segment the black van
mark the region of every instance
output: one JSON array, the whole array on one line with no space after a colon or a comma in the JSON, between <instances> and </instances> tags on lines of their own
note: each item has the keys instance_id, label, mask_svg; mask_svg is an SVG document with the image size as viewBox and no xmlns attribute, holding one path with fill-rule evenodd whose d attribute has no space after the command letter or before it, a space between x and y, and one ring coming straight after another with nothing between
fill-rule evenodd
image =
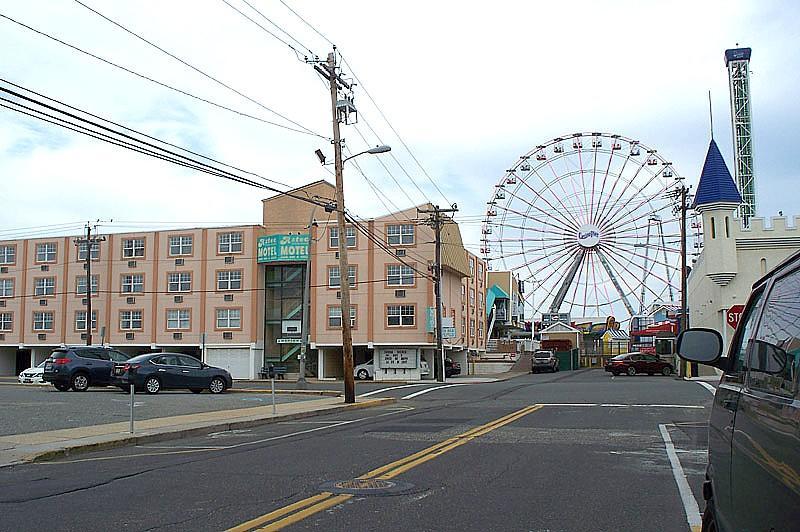
<instances>
[{"instance_id":1,"label":"black van","mask_svg":"<svg viewBox=\"0 0 800 532\"><path fill-rule=\"evenodd\" d=\"M111 372L115 362L125 362L129 356L116 350L99 346L77 346L59 348L54 350L45 362L43 380L51 383L60 391L66 391L71 388L75 391L85 391L91 386L107 386L111 384Z\"/></svg>"},{"instance_id":2,"label":"black van","mask_svg":"<svg viewBox=\"0 0 800 532\"><path fill-rule=\"evenodd\" d=\"M678 338L678 352L685 360L702 363L721 369L724 373L716 392L709 425L708 444L708 465L703 490L706 506L703 516L703 531L787 531L800 529L800 391L798 387L798 373L800 369L800 252L788 259L755 284L726 357L722 357L722 340L719 333L710 329L688 329Z\"/></svg>"}]
</instances>

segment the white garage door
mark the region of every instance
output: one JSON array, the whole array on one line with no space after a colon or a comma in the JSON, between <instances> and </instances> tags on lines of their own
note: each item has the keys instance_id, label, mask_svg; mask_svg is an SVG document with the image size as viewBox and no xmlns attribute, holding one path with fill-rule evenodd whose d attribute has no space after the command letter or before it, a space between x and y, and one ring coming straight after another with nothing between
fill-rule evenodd
<instances>
[{"instance_id":1,"label":"white garage door","mask_svg":"<svg viewBox=\"0 0 800 532\"><path fill-rule=\"evenodd\" d=\"M246 379L251 378L250 371L250 349L216 349L208 348L206 352L207 364L226 369L231 374L234 379Z\"/></svg>"}]
</instances>

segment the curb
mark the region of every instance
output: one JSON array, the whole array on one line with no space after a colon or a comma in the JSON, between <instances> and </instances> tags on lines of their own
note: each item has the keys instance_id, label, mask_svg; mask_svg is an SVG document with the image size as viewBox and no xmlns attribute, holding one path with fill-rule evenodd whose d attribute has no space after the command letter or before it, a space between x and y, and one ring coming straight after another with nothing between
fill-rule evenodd
<instances>
[{"instance_id":1,"label":"curb","mask_svg":"<svg viewBox=\"0 0 800 532\"><path fill-rule=\"evenodd\" d=\"M275 395L308 395L317 396L338 397L343 395L343 393L335 390L281 390L275 389ZM241 389L231 388L225 391L228 393L238 393L271 394L271 389L251 389L243 388Z\"/></svg>"},{"instance_id":2,"label":"curb","mask_svg":"<svg viewBox=\"0 0 800 532\"><path fill-rule=\"evenodd\" d=\"M107 435L112 437L106 441L69 445L61 448L29 454L24 456L15 462L0 464L0 469L7 467L28 463L45 461L85 452L115 448L133 444L150 443L208 434L213 432L253 427L286 421L337 413L349 410L356 410L393 403L398 400L391 398L377 398L351 404L344 404L324 409L267 417L244 419L236 421L209 423L182 429L151 434L118 436Z\"/></svg>"}]
</instances>

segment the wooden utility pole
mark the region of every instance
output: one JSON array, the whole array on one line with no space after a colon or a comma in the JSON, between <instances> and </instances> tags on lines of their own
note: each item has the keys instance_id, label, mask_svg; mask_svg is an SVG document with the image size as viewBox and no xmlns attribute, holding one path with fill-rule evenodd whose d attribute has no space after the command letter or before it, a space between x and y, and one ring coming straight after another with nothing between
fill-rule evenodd
<instances>
[{"instance_id":1,"label":"wooden utility pole","mask_svg":"<svg viewBox=\"0 0 800 532\"><path fill-rule=\"evenodd\" d=\"M92 252L93 244L97 243L99 247L100 242L105 240L105 237L92 236L91 231L91 224L87 221L86 228L86 238L76 239L75 243L78 247L79 253L81 244L86 244L86 251L85 264L84 268L86 272L86 318L86 345L92 345L92 287L91 278L92 280L91 270Z\"/></svg>"},{"instance_id":2,"label":"wooden utility pole","mask_svg":"<svg viewBox=\"0 0 800 532\"><path fill-rule=\"evenodd\" d=\"M435 251L434 278L436 329L436 355L434 359L434 373L435 379L439 382L444 382L445 378L444 352L443 341L442 318L441 279L441 231L443 222L442 213L453 213L458 211L454 204L452 208L446 209L440 209L438 205L434 205L432 209L417 209L420 214L431 214L430 223L434 228L435 236Z\"/></svg>"},{"instance_id":3,"label":"wooden utility pole","mask_svg":"<svg viewBox=\"0 0 800 532\"><path fill-rule=\"evenodd\" d=\"M339 261L341 302L342 339L344 378L345 403L355 403L355 387L353 371L353 357L352 334L350 319L350 301L345 214L345 208L343 184L343 165L339 123L340 119L337 106L338 100L338 77L336 73L335 54L330 52L325 65L330 85L331 104L333 127L333 139L335 158L335 174L336 190L335 194L337 218Z\"/></svg>"}]
</instances>

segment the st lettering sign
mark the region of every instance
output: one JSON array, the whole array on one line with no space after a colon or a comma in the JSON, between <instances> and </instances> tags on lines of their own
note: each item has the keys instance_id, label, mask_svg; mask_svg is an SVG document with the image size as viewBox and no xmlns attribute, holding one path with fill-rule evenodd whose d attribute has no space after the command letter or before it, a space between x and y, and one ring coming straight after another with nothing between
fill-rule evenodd
<instances>
[{"instance_id":1,"label":"st lettering sign","mask_svg":"<svg viewBox=\"0 0 800 532\"><path fill-rule=\"evenodd\" d=\"M278 235L259 236L257 248L257 263L282 262L303 262L309 259L309 234L278 234Z\"/></svg>"},{"instance_id":2,"label":"st lettering sign","mask_svg":"<svg viewBox=\"0 0 800 532\"><path fill-rule=\"evenodd\" d=\"M743 305L735 305L726 310L726 323L735 330L739 323L744 307Z\"/></svg>"}]
</instances>

